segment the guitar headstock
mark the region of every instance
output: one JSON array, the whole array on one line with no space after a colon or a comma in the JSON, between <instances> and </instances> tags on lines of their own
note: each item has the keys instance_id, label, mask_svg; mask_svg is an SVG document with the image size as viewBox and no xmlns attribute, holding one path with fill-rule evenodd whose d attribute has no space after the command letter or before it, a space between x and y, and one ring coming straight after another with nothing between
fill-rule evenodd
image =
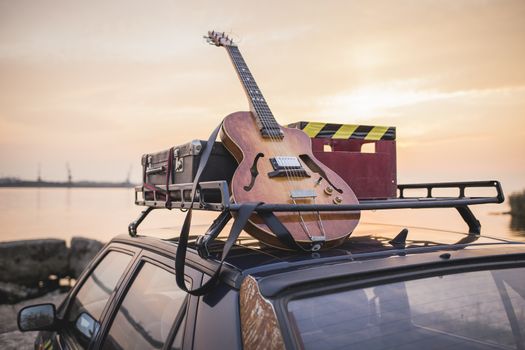
<instances>
[{"instance_id":1,"label":"guitar headstock","mask_svg":"<svg viewBox=\"0 0 525 350\"><path fill-rule=\"evenodd\" d=\"M223 32L209 31L207 36L203 36L209 44L217 46L236 46L232 39L231 39Z\"/></svg>"}]
</instances>

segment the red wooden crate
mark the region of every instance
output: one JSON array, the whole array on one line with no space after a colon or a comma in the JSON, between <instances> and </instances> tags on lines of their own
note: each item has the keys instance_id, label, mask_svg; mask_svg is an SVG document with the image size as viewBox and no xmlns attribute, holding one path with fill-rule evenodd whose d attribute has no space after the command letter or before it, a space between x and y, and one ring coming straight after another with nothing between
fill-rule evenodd
<instances>
[{"instance_id":1,"label":"red wooden crate","mask_svg":"<svg viewBox=\"0 0 525 350\"><path fill-rule=\"evenodd\" d=\"M309 122L298 122L288 126L299 128L306 132L312 139L312 147L315 157L340 175L350 186L359 199L395 198L397 194L395 127L389 127L341 124L333 124Z\"/></svg>"}]
</instances>

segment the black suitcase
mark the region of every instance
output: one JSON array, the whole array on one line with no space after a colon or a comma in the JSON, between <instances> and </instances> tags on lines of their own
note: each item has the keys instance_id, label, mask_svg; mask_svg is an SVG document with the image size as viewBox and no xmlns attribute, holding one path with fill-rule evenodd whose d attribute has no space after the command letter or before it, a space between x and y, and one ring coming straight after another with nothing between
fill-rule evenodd
<instances>
[{"instance_id":1,"label":"black suitcase","mask_svg":"<svg viewBox=\"0 0 525 350\"><path fill-rule=\"evenodd\" d=\"M199 140L194 140L185 144L177 146L161 152L146 154L142 156L144 200L153 200L154 195L156 200L166 200L165 191L166 187L172 184L183 184L192 183L198 169L201 154L207 141ZM200 178L199 182L216 181L224 180L229 184L237 166L237 162L225 148L221 142L215 142L206 166ZM171 200L180 201L180 192L170 193Z\"/></svg>"}]
</instances>

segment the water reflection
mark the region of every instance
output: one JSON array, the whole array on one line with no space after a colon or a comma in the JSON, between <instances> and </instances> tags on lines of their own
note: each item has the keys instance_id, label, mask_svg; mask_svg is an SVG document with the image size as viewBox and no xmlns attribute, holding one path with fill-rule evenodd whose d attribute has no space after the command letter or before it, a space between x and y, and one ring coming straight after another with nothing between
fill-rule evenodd
<instances>
[{"instance_id":1,"label":"water reflection","mask_svg":"<svg viewBox=\"0 0 525 350\"><path fill-rule=\"evenodd\" d=\"M65 198L65 202L66 210L69 212L71 209L71 200L72 192L71 188L67 188L66 191Z\"/></svg>"},{"instance_id":2,"label":"water reflection","mask_svg":"<svg viewBox=\"0 0 525 350\"><path fill-rule=\"evenodd\" d=\"M37 210L40 210L41 208L41 198L40 189L37 189L36 194L36 206Z\"/></svg>"},{"instance_id":3,"label":"water reflection","mask_svg":"<svg viewBox=\"0 0 525 350\"><path fill-rule=\"evenodd\" d=\"M128 224L137 217L143 208L134 205L134 189L39 188L0 188L0 222L2 226L0 241L41 238L60 238L68 240L74 235L83 236L106 241L118 234L127 233ZM370 211L362 213L361 226L368 223L399 225L403 227L420 227L467 232L467 226L454 209L445 209ZM470 207L482 225L482 235L521 241L525 240L525 219L519 219L500 214L510 210L507 204L500 205L490 204ZM168 238L178 235L185 214L175 210L169 211L158 210L153 212L141 226L142 233ZM216 218L216 213L199 211L194 214L194 224L207 226Z\"/></svg>"},{"instance_id":4,"label":"water reflection","mask_svg":"<svg viewBox=\"0 0 525 350\"><path fill-rule=\"evenodd\" d=\"M142 208L134 204L134 190L126 188L30 188L0 188L0 221L2 228L0 235L0 241L8 241L28 239L56 238L69 240L74 236L81 236L106 241L119 234L126 234L129 223L137 218ZM184 213L175 210L169 211L158 210L151 214L141 226L141 232L145 234L149 233L164 238L169 238L177 235L184 218ZM194 224L204 224L209 225L217 215L216 213L199 212L194 214Z\"/></svg>"}]
</instances>

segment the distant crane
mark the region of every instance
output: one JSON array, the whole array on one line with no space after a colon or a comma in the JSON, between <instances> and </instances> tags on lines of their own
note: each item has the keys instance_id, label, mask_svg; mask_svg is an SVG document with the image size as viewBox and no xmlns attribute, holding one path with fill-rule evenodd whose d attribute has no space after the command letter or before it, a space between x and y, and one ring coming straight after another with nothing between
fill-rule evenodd
<instances>
[{"instance_id":1,"label":"distant crane","mask_svg":"<svg viewBox=\"0 0 525 350\"><path fill-rule=\"evenodd\" d=\"M132 164L130 164L127 175L125 182L125 184L130 184L131 182L130 183L130 178L132 170L132 166L133 168Z\"/></svg>"},{"instance_id":2,"label":"distant crane","mask_svg":"<svg viewBox=\"0 0 525 350\"><path fill-rule=\"evenodd\" d=\"M42 182L41 173L41 165L42 164L38 163L38 169L37 182L40 183Z\"/></svg>"},{"instance_id":3,"label":"distant crane","mask_svg":"<svg viewBox=\"0 0 525 350\"><path fill-rule=\"evenodd\" d=\"M67 183L68 181L68 186L71 187L72 183L72 178L71 169L68 161L66 164L66 166L68 179Z\"/></svg>"}]
</instances>

